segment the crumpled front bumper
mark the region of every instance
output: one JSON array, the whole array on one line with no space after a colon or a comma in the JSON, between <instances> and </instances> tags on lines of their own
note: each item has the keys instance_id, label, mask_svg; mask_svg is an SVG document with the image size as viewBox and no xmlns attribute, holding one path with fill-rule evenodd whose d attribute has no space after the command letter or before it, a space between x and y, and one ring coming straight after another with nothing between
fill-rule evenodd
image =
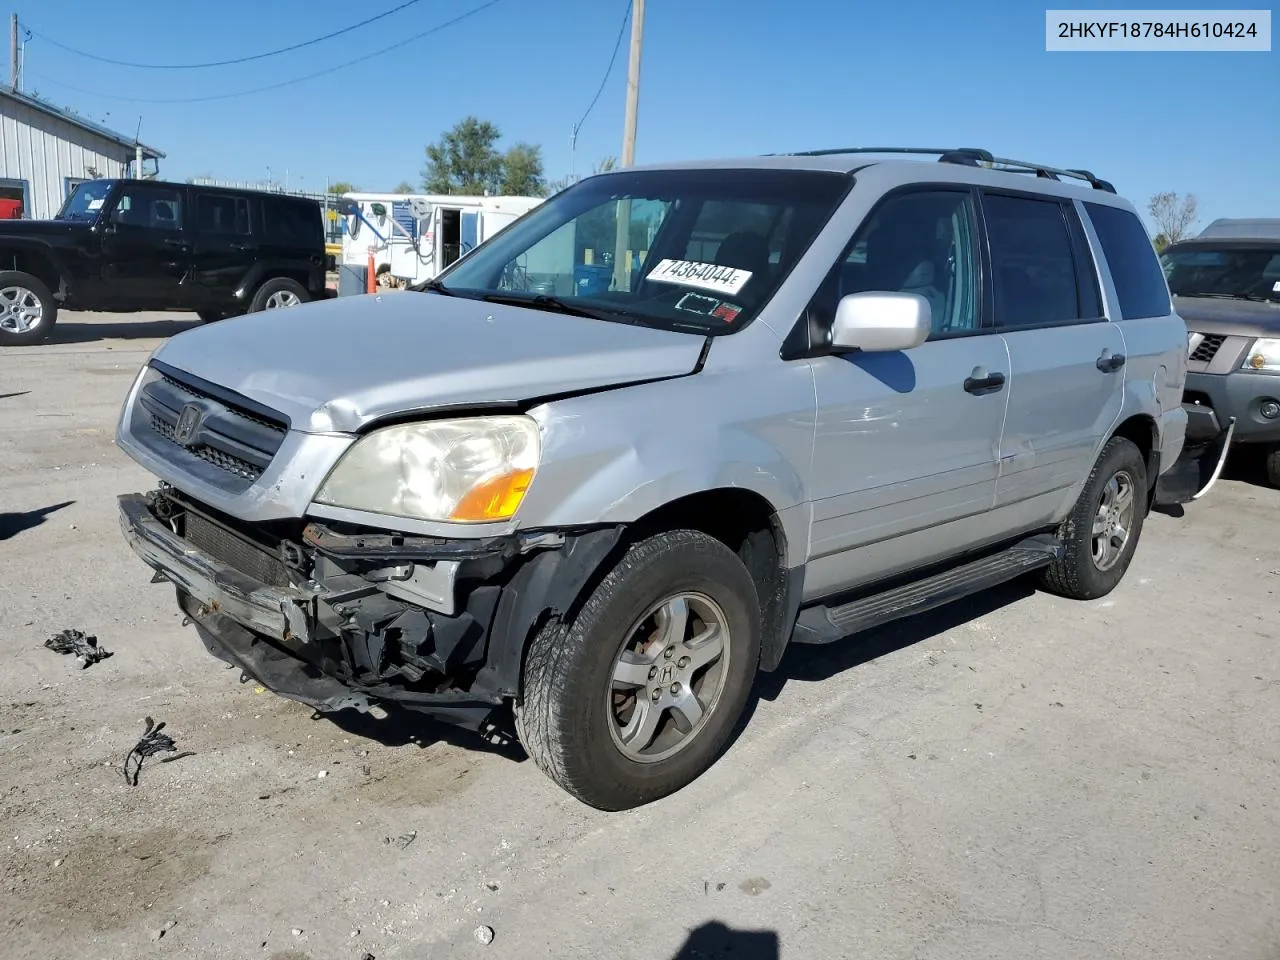
<instances>
[{"instance_id":1,"label":"crumpled front bumper","mask_svg":"<svg viewBox=\"0 0 1280 960\"><path fill-rule=\"evenodd\" d=\"M492 557L468 544L436 544L439 550L471 559L470 573L499 570L492 582L473 585L448 613L404 602L376 582L337 568L324 553L357 555L357 561L387 570L388 558L364 556L371 544L360 539L318 536L311 575L292 576L290 585L269 584L195 546L156 512L154 496L130 494L118 498L122 531L131 548L155 573L153 582L170 581L176 588L179 606L194 625L208 651L275 693L325 712L351 708L365 711L390 703L473 729L483 729L518 691L524 643L535 625L566 610L620 535L619 529L598 529L565 536L531 538L526 546L494 545Z\"/></svg>"}]
</instances>

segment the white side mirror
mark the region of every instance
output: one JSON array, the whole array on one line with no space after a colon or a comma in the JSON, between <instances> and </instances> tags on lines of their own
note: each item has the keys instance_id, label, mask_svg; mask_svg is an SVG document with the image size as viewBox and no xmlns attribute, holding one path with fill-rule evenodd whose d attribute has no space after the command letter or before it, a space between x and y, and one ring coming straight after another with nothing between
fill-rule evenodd
<instances>
[{"instance_id":1,"label":"white side mirror","mask_svg":"<svg viewBox=\"0 0 1280 960\"><path fill-rule=\"evenodd\" d=\"M893 352L911 349L925 343L931 331L931 306L924 297L912 293L872 291L846 295L838 303L831 334L831 346L839 350L859 350L867 352Z\"/></svg>"}]
</instances>

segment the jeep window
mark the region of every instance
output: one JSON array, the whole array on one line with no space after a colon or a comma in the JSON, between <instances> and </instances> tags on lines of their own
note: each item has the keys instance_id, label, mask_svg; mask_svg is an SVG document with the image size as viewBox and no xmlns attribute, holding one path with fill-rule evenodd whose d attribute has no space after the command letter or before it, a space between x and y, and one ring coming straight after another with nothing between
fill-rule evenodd
<instances>
[{"instance_id":1,"label":"jeep window","mask_svg":"<svg viewBox=\"0 0 1280 960\"><path fill-rule=\"evenodd\" d=\"M1171 313L1171 305L1165 279L1151 239L1136 214L1128 210L1104 204L1086 203L1085 208L1097 234L1117 292L1122 320L1162 317Z\"/></svg>"},{"instance_id":2,"label":"jeep window","mask_svg":"<svg viewBox=\"0 0 1280 960\"><path fill-rule=\"evenodd\" d=\"M855 235L849 249L824 282L809 308L809 322L828 331L839 299L850 294L873 291L907 292L922 295L930 304L933 336L939 337L980 327L977 221L970 191L925 189L894 195L879 205Z\"/></svg>"},{"instance_id":3,"label":"jeep window","mask_svg":"<svg viewBox=\"0 0 1280 960\"><path fill-rule=\"evenodd\" d=\"M196 223L199 232L212 235L222 235L243 236L251 233L250 224L249 201L245 198L219 194L199 193L196 198Z\"/></svg>"},{"instance_id":4,"label":"jeep window","mask_svg":"<svg viewBox=\"0 0 1280 960\"><path fill-rule=\"evenodd\" d=\"M547 200L437 277L450 293L546 306L552 297L558 306L611 320L705 333L732 333L753 320L841 202L851 183L847 176L816 171L743 169L626 171L590 178Z\"/></svg>"},{"instance_id":5,"label":"jeep window","mask_svg":"<svg viewBox=\"0 0 1280 960\"><path fill-rule=\"evenodd\" d=\"M1215 297L1262 300L1280 300L1280 244L1252 245L1247 242L1223 242L1220 246L1195 244L1184 247L1176 246L1166 249L1160 258L1169 287L1175 295L1187 297Z\"/></svg>"},{"instance_id":6,"label":"jeep window","mask_svg":"<svg viewBox=\"0 0 1280 960\"><path fill-rule=\"evenodd\" d=\"M183 221L182 196L177 190L146 184L130 184L122 188L110 217L111 222L123 226L160 230L181 230Z\"/></svg>"},{"instance_id":7,"label":"jeep window","mask_svg":"<svg viewBox=\"0 0 1280 960\"><path fill-rule=\"evenodd\" d=\"M312 202L300 202L282 199L271 198L263 200L265 235L268 240L282 245L296 247L321 247L324 242L324 237L319 204Z\"/></svg>"},{"instance_id":8,"label":"jeep window","mask_svg":"<svg viewBox=\"0 0 1280 960\"><path fill-rule=\"evenodd\" d=\"M994 317L997 327L1008 328L1061 324L1096 317L1096 309L1082 309L1073 239L1062 203L1058 201L994 194L984 196L983 207L988 233L994 293Z\"/></svg>"},{"instance_id":9,"label":"jeep window","mask_svg":"<svg viewBox=\"0 0 1280 960\"><path fill-rule=\"evenodd\" d=\"M54 219L76 221L91 221L97 218L108 194L114 185L114 181L106 180L94 180L81 182L65 201Z\"/></svg>"}]
</instances>

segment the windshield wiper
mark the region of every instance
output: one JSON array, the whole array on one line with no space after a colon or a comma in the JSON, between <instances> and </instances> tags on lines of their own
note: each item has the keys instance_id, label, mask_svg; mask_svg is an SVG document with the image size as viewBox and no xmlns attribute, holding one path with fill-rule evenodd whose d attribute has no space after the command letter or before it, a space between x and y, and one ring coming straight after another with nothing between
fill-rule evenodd
<instances>
[{"instance_id":1,"label":"windshield wiper","mask_svg":"<svg viewBox=\"0 0 1280 960\"><path fill-rule=\"evenodd\" d=\"M601 313L571 304L554 296L543 294L538 294L531 296L514 295L502 293L488 293L479 298L484 301L525 307L592 319L605 319Z\"/></svg>"},{"instance_id":2,"label":"windshield wiper","mask_svg":"<svg viewBox=\"0 0 1280 960\"><path fill-rule=\"evenodd\" d=\"M409 289L415 292L432 292L447 296L455 296L459 295L447 287L439 279L430 279L421 283L413 285Z\"/></svg>"},{"instance_id":3,"label":"windshield wiper","mask_svg":"<svg viewBox=\"0 0 1280 960\"><path fill-rule=\"evenodd\" d=\"M1255 302L1270 302L1268 298L1261 296L1246 294L1199 292L1186 292L1177 294L1179 296L1197 298L1209 298L1239 300L1243 300Z\"/></svg>"}]
</instances>

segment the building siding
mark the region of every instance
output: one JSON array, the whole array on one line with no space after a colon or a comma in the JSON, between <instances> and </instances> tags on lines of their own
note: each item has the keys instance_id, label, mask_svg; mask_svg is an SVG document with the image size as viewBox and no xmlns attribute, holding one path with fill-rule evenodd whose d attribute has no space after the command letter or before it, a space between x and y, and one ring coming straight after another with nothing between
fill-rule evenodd
<instances>
[{"instance_id":1,"label":"building siding","mask_svg":"<svg viewBox=\"0 0 1280 960\"><path fill-rule=\"evenodd\" d=\"M99 177L112 178L124 176L134 156L134 150L20 103L5 99L0 102L0 178L27 182L27 205L23 215L30 219L49 219L57 213L66 196L66 178L91 179L90 167L95 169Z\"/></svg>"}]
</instances>

